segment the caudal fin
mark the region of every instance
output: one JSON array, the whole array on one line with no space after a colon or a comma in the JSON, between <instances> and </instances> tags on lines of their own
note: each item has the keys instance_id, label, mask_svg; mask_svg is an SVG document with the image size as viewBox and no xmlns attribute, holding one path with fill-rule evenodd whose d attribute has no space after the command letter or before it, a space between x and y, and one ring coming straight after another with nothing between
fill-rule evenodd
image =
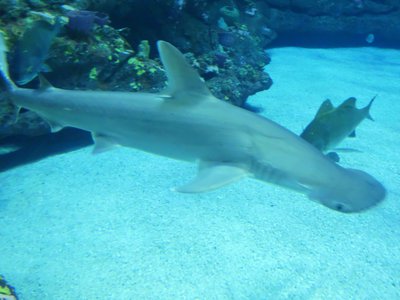
<instances>
[{"instance_id":1,"label":"caudal fin","mask_svg":"<svg viewBox=\"0 0 400 300\"><path fill-rule=\"evenodd\" d=\"M16 87L9 75L7 60L6 54L8 50L4 39L4 34L1 30L0 33L0 77L7 91L13 91Z\"/></svg>"},{"instance_id":2,"label":"caudal fin","mask_svg":"<svg viewBox=\"0 0 400 300\"><path fill-rule=\"evenodd\" d=\"M363 108L367 111L367 115L366 118L372 121L374 121L374 120L370 114L370 111L369 113L372 104L377 96L376 94L370 101L368 105L366 106L368 107Z\"/></svg>"}]
</instances>

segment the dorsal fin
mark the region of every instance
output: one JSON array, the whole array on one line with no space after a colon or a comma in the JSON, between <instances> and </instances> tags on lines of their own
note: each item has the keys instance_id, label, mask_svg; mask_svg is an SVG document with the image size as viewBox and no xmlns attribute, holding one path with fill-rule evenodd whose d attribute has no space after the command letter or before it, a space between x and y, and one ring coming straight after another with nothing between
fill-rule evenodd
<instances>
[{"instance_id":1,"label":"dorsal fin","mask_svg":"<svg viewBox=\"0 0 400 300\"><path fill-rule=\"evenodd\" d=\"M348 109L351 108L356 108L356 98L352 97L350 98L349 98L342 103L338 108L344 108Z\"/></svg>"},{"instance_id":2,"label":"dorsal fin","mask_svg":"<svg viewBox=\"0 0 400 300\"><path fill-rule=\"evenodd\" d=\"M43 75L39 73L38 77L39 75L40 85L39 90L42 91L49 89L54 88L51 84Z\"/></svg>"},{"instance_id":3,"label":"dorsal fin","mask_svg":"<svg viewBox=\"0 0 400 300\"><path fill-rule=\"evenodd\" d=\"M164 41L158 41L158 48L162 63L163 63L168 81L167 89L162 94L171 96L172 98L190 102L197 101L201 99L206 99L212 95L204 82L196 71L188 63L183 55L179 50L169 43Z\"/></svg>"},{"instance_id":4,"label":"dorsal fin","mask_svg":"<svg viewBox=\"0 0 400 300\"><path fill-rule=\"evenodd\" d=\"M328 99L322 103L315 116L316 118L321 116L333 110L334 108L334 107L330 100Z\"/></svg>"}]
</instances>

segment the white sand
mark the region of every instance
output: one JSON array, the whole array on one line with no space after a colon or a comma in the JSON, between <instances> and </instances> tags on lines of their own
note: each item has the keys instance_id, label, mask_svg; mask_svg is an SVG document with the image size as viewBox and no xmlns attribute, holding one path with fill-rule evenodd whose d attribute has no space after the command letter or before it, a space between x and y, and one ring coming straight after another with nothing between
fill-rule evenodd
<instances>
[{"instance_id":1,"label":"white sand","mask_svg":"<svg viewBox=\"0 0 400 300\"><path fill-rule=\"evenodd\" d=\"M196 171L195 166L128 149L120 149L92 157L89 148L48 159L0 174L0 271L15 287L22 300L63 299L386 299L400 299L400 181L400 133L400 51L378 49L340 49L330 50L283 48L269 51L274 61L267 68L275 83L271 89L253 97L251 103L265 107L265 115L299 134L311 119L322 101L328 97L336 104L351 96L357 97L362 107L375 95L379 94L371 112L376 122L365 121L358 130L356 139L350 139L342 146L359 149L362 153L345 153L341 155L343 164L369 172L384 183L388 190L388 197L382 205L361 214L340 214L310 201L301 195L248 179L210 194L192 195L177 194L168 190L189 180Z\"/></svg>"}]
</instances>

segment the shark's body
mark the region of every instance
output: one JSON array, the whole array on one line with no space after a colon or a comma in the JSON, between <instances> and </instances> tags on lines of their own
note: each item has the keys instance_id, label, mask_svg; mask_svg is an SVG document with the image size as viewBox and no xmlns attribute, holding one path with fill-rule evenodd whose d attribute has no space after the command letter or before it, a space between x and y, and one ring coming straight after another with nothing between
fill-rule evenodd
<instances>
[{"instance_id":1,"label":"shark's body","mask_svg":"<svg viewBox=\"0 0 400 300\"><path fill-rule=\"evenodd\" d=\"M301 137L309 142L322 151L326 152L335 148L348 136L353 137L355 136L355 129L365 118L372 119L369 113L370 108L375 98L375 96L366 107L359 109L356 108L356 99L352 97L344 101L342 104L335 108L329 99L325 100L321 105L314 118L301 134Z\"/></svg>"},{"instance_id":2,"label":"shark's body","mask_svg":"<svg viewBox=\"0 0 400 300\"><path fill-rule=\"evenodd\" d=\"M385 196L385 188L371 176L361 171L342 168L324 157L322 153L290 131L267 119L219 100L212 96L202 80L177 49L168 43L160 41L158 45L160 54L168 79L168 89L161 94L64 90L45 85L39 90L32 90L17 88L7 80L10 95L15 105L33 110L49 122L55 130L65 126L71 126L91 131L95 141L95 152L100 152L108 149L114 145L120 145L130 147L180 160L199 163L199 174L194 180L177 189L176 191L192 193L209 191L221 187L246 176L252 176L257 179L299 191L333 209L346 212L360 211L379 203Z\"/></svg>"}]
</instances>

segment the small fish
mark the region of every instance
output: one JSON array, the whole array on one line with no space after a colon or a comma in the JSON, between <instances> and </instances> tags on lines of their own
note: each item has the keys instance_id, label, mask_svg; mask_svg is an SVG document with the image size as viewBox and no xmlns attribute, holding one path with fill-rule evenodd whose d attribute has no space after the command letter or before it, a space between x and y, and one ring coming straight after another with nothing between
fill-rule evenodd
<instances>
[{"instance_id":1,"label":"small fish","mask_svg":"<svg viewBox=\"0 0 400 300\"><path fill-rule=\"evenodd\" d=\"M356 108L356 98L352 97L346 100L336 108L333 105L329 99L325 100L321 105L317 113L314 118L301 134L301 137L323 152L326 152L333 149L347 137L355 137L355 128L366 118L373 120L369 113L370 108L376 96L375 96L366 107L359 109Z\"/></svg>"},{"instance_id":2,"label":"small fish","mask_svg":"<svg viewBox=\"0 0 400 300\"><path fill-rule=\"evenodd\" d=\"M13 67L11 70L11 76L18 85L24 85L35 79L40 72L49 71L49 68L44 63L47 58L49 50L54 39L59 33L61 26L61 19L58 17L53 25L46 21L42 20L34 22L32 26L24 32L22 39L17 43L12 60Z\"/></svg>"},{"instance_id":3,"label":"small fish","mask_svg":"<svg viewBox=\"0 0 400 300\"><path fill-rule=\"evenodd\" d=\"M366 42L370 44L374 42L375 40L375 35L371 33L372 34L368 34L366 38Z\"/></svg>"}]
</instances>

